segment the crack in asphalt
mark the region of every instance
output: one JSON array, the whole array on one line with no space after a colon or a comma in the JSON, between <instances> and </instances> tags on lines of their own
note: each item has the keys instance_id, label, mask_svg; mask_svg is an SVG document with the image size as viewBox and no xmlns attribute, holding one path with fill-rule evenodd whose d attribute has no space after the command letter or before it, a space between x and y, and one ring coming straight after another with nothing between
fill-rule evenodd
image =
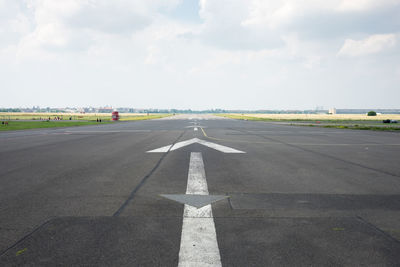
<instances>
[{"instance_id":1,"label":"crack in asphalt","mask_svg":"<svg viewBox=\"0 0 400 267\"><path fill-rule=\"evenodd\" d=\"M156 170L157 170L161 163L164 159L169 153L171 148L175 145L186 132L188 130L184 130L173 143L168 150L168 151L164 153L156 164L153 168L148 174L144 176L137 186L132 190L130 194L126 200L118 209L112 216L115 217L119 216L124 210L129 203L133 200L137 192L146 182Z\"/></svg>"}]
</instances>

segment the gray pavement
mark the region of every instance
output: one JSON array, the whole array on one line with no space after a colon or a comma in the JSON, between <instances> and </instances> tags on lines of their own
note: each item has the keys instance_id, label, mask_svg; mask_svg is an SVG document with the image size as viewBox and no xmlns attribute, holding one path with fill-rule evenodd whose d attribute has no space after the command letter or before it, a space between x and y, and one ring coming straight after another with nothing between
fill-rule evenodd
<instances>
[{"instance_id":1,"label":"gray pavement","mask_svg":"<svg viewBox=\"0 0 400 267\"><path fill-rule=\"evenodd\" d=\"M180 115L157 120L57 129L32 130L0 133L0 266L178 266L184 205L163 197L160 194L185 194L187 187L190 152L202 152L209 194L229 196L211 205L222 266L400 266L400 133L330 129L282 125L273 123L231 120L205 115ZM187 140L197 138L246 152L242 154L224 153L197 143L164 153L145 153L150 150Z\"/></svg>"}]
</instances>

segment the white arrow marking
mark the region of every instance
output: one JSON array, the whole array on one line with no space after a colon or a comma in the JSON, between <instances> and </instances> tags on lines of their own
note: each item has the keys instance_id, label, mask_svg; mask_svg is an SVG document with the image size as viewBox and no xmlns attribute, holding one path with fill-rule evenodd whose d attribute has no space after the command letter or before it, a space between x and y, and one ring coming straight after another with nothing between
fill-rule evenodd
<instances>
[{"instance_id":1,"label":"white arrow marking","mask_svg":"<svg viewBox=\"0 0 400 267\"><path fill-rule=\"evenodd\" d=\"M193 139L188 140L176 143L175 145L169 145L156 149L148 151L146 152L149 153L159 153L166 152L178 149L185 146L195 143L197 138L193 138Z\"/></svg>"},{"instance_id":2,"label":"white arrow marking","mask_svg":"<svg viewBox=\"0 0 400 267\"><path fill-rule=\"evenodd\" d=\"M193 125L191 126L186 126L183 128L199 128L197 127L203 128L207 128L205 126L197 125Z\"/></svg>"},{"instance_id":3,"label":"white arrow marking","mask_svg":"<svg viewBox=\"0 0 400 267\"><path fill-rule=\"evenodd\" d=\"M216 235L215 225L213 218L211 204L210 204L198 209L194 207L185 204L184 208L183 221L178 267L195 266L222 266L220 256ZM191 152L186 194L208 195L208 190L202 156L200 152Z\"/></svg>"},{"instance_id":4,"label":"white arrow marking","mask_svg":"<svg viewBox=\"0 0 400 267\"><path fill-rule=\"evenodd\" d=\"M146 152L149 153L164 153L170 151L176 150L183 147L190 145L194 143L198 143L203 145L214 149L224 153L247 153L242 151L238 150L225 146L217 144L203 140L196 138L176 143L174 145L170 145L166 146L156 149L148 151Z\"/></svg>"},{"instance_id":5,"label":"white arrow marking","mask_svg":"<svg viewBox=\"0 0 400 267\"><path fill-rule=\"evenodd\" d=\"M161 194L159 195L163 197L177 202L198 208L201 208L205 206L224 199L229 197L225 195L211 195L189 194Z\"/></svg>"}]
</instances>

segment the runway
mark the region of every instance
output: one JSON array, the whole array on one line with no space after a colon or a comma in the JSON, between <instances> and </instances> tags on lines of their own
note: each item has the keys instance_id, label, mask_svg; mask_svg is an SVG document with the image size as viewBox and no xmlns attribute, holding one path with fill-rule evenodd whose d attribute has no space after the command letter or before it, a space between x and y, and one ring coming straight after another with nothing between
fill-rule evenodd
<instances>
[{"instance_id":1,"label":"runway","mask_svg":"<svg viewBox=\"0 0 400 267\"><path fill-rule=\"evenodd\" d=\"M190 114L149 121L123 122L105 125L8 132L0 132L0 266L257 266L399 266L400 260L400 133L381 132L282 125L268 122L240 121L205 115Z\"/></svg>"}]
</instances>

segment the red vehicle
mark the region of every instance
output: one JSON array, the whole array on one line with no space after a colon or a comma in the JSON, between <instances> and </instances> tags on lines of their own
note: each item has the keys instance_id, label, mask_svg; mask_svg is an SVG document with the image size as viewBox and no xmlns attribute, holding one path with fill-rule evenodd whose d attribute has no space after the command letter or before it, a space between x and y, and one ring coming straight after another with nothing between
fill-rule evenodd
<instances>
[{"instance_id":1,"label":"red vehicle","mask_svg":"<svg viewBox=\"0 0 400 267\"><path fill-rule=\"evenodd\" d=\"M119 112L117 111L113 111L112 114L112 120L114 121L118 121L120 117L119 114Z\"/></svg>"}]
</instances>

